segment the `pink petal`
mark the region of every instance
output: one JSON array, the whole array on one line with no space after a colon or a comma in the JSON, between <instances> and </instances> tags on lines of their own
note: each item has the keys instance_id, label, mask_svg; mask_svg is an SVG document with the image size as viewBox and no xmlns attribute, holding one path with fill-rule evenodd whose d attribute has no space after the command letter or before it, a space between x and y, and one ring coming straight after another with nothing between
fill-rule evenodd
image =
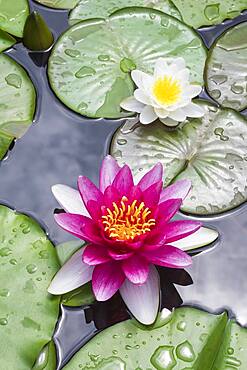
<instances>
[{"instance_id":1,"label":"pink petal","mask_svg":"<svg viewBox=\"0 0 247 370\"><path fill-rule=\"evenodd\" d=\"M103 194L105 190L109 185L111 185L113 181L120 169L120 167L117 162L112 156L108 155L103 160L100 172L100 189Z\"/></svg>"},{"instance_id":2,"label":"pink petal","mask_svg":"<svg viewBox=\"0 0 247 370\"><path fill-rule=\"evenodd\" d=\"M136 254L126 260L124 260L122 264L122 268L125 274L126 278L132 282L134 284L141 284L145 283L148 277L149 269L149 263L143 258L139 255Z\"/></svg>"},{"instance_id":3,"label":"pink petal","mask_svg":"<svg viewBox=\"0 0 247 370\"><path fill-rule=\"evenodd\" d=\"M89 265L97 265L110 261L111 259L107 252L107 249L104 247L98 245L90 244L87 246L86 246L82 256L83 262Z\"/></svg>"},{"instance_id":4,"label":"pink petal","mask_svg":"<svg viewBox=\"0 0 247 370\"><path fill-rule=\"evenodd\" d=\"M111 258L118 261L123 260L124 260L131 257L133 254L132 250L131 252L127 251L122 251L122 252L116 248L116 250L115 251L112 247L111 249L108 249L108 253Z\"/></svg>"},{"instance_id":5,"label":"pink petal","mask_svg":"<svg viewBox=\"0 0 247 370\"><path fill-rule=\"evenodd\" d=\"M166 224L162 231L166 236L166 242L169 243L186 237L195 232L201 227L201 223L197 221L184 220L181 220L172 222Z\"/></svg>"},{"instance_id":6,"label":"pink petal","mask_svg":"<svg viewBox=\"0 0 247 370\"><path fill-rule=\"evenodd\" d=\"M143 253L143 255L149 262L154 264L157 265L172 268L184 268L190 266L192 263L192 259L188 254L181 250L172 246L168 245L164 245L164 246L160 248L153 251Z\"/></svg>"},{"instance_id":7,"label":"pink petal","mask_svg":"<svg viewBox=\"0 0 247 370\"><path fill-rule=\"evenodd\" d=\"M134 185L133 178L130 168L126 165L122 167L116 176L113 182L113 186L117 189L122 196L128 196L129 193L131 189Z\"/></svg>"},{"instance_id":8,"label":"pink petal","mask_svg":"<svg viewBox=\"0 0 247 370\"><path fill-rule=\"evenodd\" d=\"M144 191L143 192L143 200L145 204L145 206L151 208L155 206L159 203L161 191L162 189L162 181L160 181L158 182L153 184Z\"/></svg>"},{"instance_id":9,"label":"pink petal","mask_svg":"<svg viewBox=\"0 0 247 370\"><path fill-rule=\"evenodd\" d=\"M88 217L75 214L63 213L53 215L57 224L61 227L66 231L77 237L85 240L85 241L102 244L102 240L100 236L100 232L98 227L96 223L94 223L92 219L88 218Z\"/></svg>"},{"instance_id":10,"label":"pink petal","mask_svg":"<svg viewBox=\"0 0 247 370\"><path fill-rule=\"evenodd\" d=\"M96 266L93 272L92 283L93 291L97 300L100 301L105 301L109 299L116 293L123 283L125 279L125 276L123 272L119 263L115 262L108 262L104 264Z\"/></svg>"},{"instance_id":11,"label":"pink petal","mask_svg":"<svg viewBox=\"0 0 247 370\"><path fill-rule=\"evenodd\" d=\"M152 185L158 182L162 181L163 171L163 167L161 163L157 163L150 171L145 174L139 182L138 185L142 191L146 190L148 188Z\"/></svg>"},{"instance_id":12,"label":"pink petal","mask_svg":"<svg viewBox=\"0 0 247 370\"><path fill-rule=\"evenodd\" d=\"M86 177L84 176L79 176L78 181L78 186L81 196L86 207L88 207L88 202L90 201L94 201L98 209L98 212L100 212L101 207L103 200L103 195L93 182ZM93 214L92 212L91 217L93 217L94 213ZM87 208L89 212L90 214L90 210Z\"/></svg>"},{"instance_id":13,"label":"pink petal","mask_svg":"<svg viewBox=\"0 0 247 370\"><path fill-rule=\"evenodd\" d=\"M121 198L121 197L118 190L113 186L108 186L105 191L104 194L104 198L103 203L106 208L108 208L107 207L111 209L114 201L115 202L117 203Z\"/></svg>"},{"instance_id":14,"label":"pink petal","mask_svg":"<svg viewBox=\"0 0 247 370\"><path fill-rule=\"evenodd\" d=\"M172 199L179 199L179 198L183 200L188 194L190 190L191 186L191 181L184 179L186 180L179 180L177 181L173 184L167 187L162 191L160 199L160 203L164 202L165 200Z\"/></svg>"},{"instance_id":15,"label":"pink petal","mask_svg":"<svg viewBox=\"0 0 247 370\"><path fill-rule=\"evenodd\" d=\"M168 222L178 211L179 210L182 203L182 199L170 199L166 201L163 201L165 202L159 204L158 211L158 217L157 221L164 223Z\"/></svg>"},{"instance_id":16,"label":"pink petal","mask_svg":"<svg viewBox=\"0 0 247 370\"><path fill-rule=\"evenodd\" d=\"M154 266L150 266L150 271L147 279L145 283L141 285L132 284L127 278L124 283L120 289L120 293L126 305L132 314L137 320L146 325L151 325L155 320L157 316L160 302L160 281L158 272Z\"/></svg>"},{"instance_id":17,"label":"pink petal","mask_svg":"<svg viewBox=\"0 0 247 370\"><path fill-rule=\"evenodd\" d=\"M55 295L59 295L64 294L73 290L89 282L92 278L93 267L86 264L82 261L82 256L84 248L82 248L72 255L72 256L61 268L57 273L53 279L48 289L48 292Z\"/></svg>"},{"instance_id":18,"label":"pink petal","mask_svg":"<svg viewBox=\"0 0 247 370\"><path fill-rule=\"evenodd\" d=\"M52 190L53 194L60 205L65 211L70 213L79 214L86 216L89 216L88 212L81 198L79 191L68 186L60 184L59 184L52 186Z\"/></svg>"}]
</instances>

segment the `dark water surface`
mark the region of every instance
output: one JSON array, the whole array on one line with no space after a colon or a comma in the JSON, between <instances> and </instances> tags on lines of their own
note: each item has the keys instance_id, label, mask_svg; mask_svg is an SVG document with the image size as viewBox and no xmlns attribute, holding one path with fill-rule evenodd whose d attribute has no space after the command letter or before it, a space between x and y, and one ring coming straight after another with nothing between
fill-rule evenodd
<instances>
[{"instance_id":1,"label":"dark water surface","mask_svg":"<svg viewBox=\"0 0 247 370\"><path fill-rule=\"evenodd\" d=\"M57 100L50 88L47 80L46 67L38 65L42 58L34 53L31 57L20 43L7 53L27 69L38 91L38 106L34 123L25 136L17 142L7 158L1 163L0 201L22 212L32 214L44 224L52 241L56 243L71 239L70 235L64 232L55 225L53 218L53 211L58 206L49 189L54 184L61 183L76 187L77 176L82 173L97 182L100 163L107 152L112 134L125 120L112 121L86 119L70 111ZM205 308L216 313L227 308L242 325L247 325L247 206L245 205L238 210L226 216L207 220L206 224L216 227L221 232L221 242L217 247L194 258L194 265L187 271L162 271L163 305L169 308L184 303ZM59 353L59 366L67 360L97 329L101 329L127 317L127 313L119 297L115 296L110 302L96 305L85 310L62 308L61 317L55 337ZM31 7L42 13L56 37L68 28L68 12L49 9L30 1ZM222 25L201 30L200 32L207 46L212 44L216 37L233 24L247 20L247 12L232 21L227 21Z\"/></svg>"}]
</instances>

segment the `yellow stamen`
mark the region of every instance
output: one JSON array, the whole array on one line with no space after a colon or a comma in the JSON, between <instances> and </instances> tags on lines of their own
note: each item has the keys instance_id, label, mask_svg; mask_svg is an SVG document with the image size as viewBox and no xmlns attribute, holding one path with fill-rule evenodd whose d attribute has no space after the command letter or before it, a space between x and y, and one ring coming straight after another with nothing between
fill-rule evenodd
<instances>
[{"instance_id":1,"label":"yellow stamen","mask_svg":"<svg viewBox=\"0 0 247 370\"><path fill-rule=\"evenodd\" d=\"M179 99L182 91L181 86L178 80L174 79L170 76L165 76L162 78L160 78L156 80L153 86L153 93L155 97L160 104L165 104L167 105L176 103Z\"/></svg>"},{"instance_id":2,"label":"yellow stamen","mask_svg":"<svg viewBox=\"0 0 247 370\"><path fill-rule=\"evenodd\" d=\"M107 208L107 214L102 217L102 222L104 226L104 229L110 238L121 241L125 241L132 240L136 237L144 234L150 231L156 223L155 219L151 218L151 212L149 208L145 207L145 203L141 202L139 205L137 200L135 200L130 204L127 197L122 197L119 207L114 201L113 205L113 209Z\"/></svg>"}]
</instances>

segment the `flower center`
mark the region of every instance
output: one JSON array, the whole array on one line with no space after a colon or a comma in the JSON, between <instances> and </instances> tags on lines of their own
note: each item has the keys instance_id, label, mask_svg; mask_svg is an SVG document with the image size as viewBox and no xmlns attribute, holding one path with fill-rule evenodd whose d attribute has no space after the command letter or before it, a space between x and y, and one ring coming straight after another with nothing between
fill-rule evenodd
<instances>
[{"instance_id":1,"label":"flower center","mask_svg":"<svg viewBox=\"0 0 247 370\"><path fill-rule=\"evenodd\" d=\"M107 233L110 238L120 241L127 241L132 240L136 237L144 234L150 231L155 224L155 219L151 218L151 212L149 208L145 207L145 203L143 201L139 205L137 200L135 200L130 204L127 197L123 196L119 206L114 201L112 210L107 207L107 214L102 217L105 232Z\"/></svg>"},{"instance_id":2,"label":"flower center","mask_svg":"<svg viewBox=\"0 0 247 370\"><path fill-rule=\"evenodd\" d=\"M176 103L179 99L182 91L181 86L178 80L174 79L170 76L165 76L162 78L160 78L156 80L153 86L153 93L158 102L162 104L172 104Z\"/></svg>"}]
</instances>

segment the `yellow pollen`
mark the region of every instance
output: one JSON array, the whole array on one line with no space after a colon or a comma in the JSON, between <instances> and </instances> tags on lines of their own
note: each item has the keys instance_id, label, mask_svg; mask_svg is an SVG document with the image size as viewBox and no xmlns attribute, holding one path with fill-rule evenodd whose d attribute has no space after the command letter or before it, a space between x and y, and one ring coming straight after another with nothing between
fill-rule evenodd
<instances>
[{"instance_id":1,"label":"yellow pollen","mask_svg":"<svg viewBox=\"0 0 247 370\"><path fill-rule=\"evenodd\" d=\"M152 227L156 225L155 219L151 218L151 212L149 208L145 206L144 202L138 203L136 199L131 203L129 203L128 198L124 196L121 200L120 204L118 206L114 201L112 209L107 208L107 214L102 217L102 222L104 226L105 231L110 238L120 241L131 241L136 237L147 233L151 231Z\"/></svg>"},{"instance_id":2,"label":"yellow pollen","mask_svg":"<svg viewBox=\"0 0 247 370\"><path fill-rule=\"evenodd\" d=\"M182 91L181 86L178 80L174 79L170 76L165 76L162 78L160 78L156 80L153 86L153 93L155 97L160 104L165 104L167 105L176 103L179 99Z\"/></svg>"}]
</instances>

